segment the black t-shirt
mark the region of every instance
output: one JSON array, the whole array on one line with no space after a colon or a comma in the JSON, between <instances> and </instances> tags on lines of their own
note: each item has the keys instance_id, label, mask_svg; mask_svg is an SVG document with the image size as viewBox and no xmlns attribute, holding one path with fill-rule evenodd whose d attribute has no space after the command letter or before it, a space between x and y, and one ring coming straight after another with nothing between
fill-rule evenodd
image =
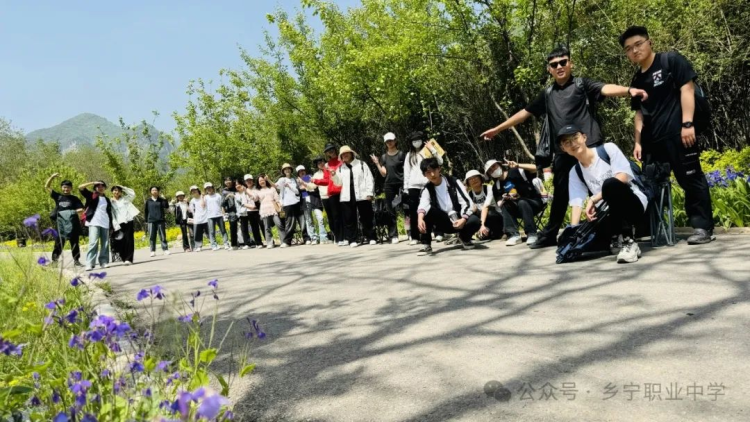
<instances>
[{"instance_id":1,"label":"black t-shirt","mask_svg":"<svg viewBox=\"0 0 750 422\"><path fill-rule=\"evenodd\" d=\"M400 186L403 185L404 176L403 174L404 170L405 152L399 151L394 155L390 155L386 152L381 158L381 164L386 168L385 185L396 185Z\"/></svg>"},{"instance_id":2,"label":"black t-shirt","mask_svg":"<svg viewBox=\"0 0 750 422\"><path fill-rule=\"evenodd\" d=\"M502 184L504 186L509 182L513 184L520 197L532 199L542 197L530 181L534 178L527 173L525 179L521 173L522 169L514 168L508 171L508 174L505 180Z\"/></svg>"},{"instance_id":3,"label":"black t-shirt","mask_svg":"<svg viewBox=\"0 0 750 422\"><path fill-rule=\"evenodd\" d=\"M50 195L55 202L56 203L57 211L62 211L71 210L73 211L84 208L82 201L77 197L73 195L63 195L53 190Z\"/></svg>"},{"instance_id":4,"label":"black t-shirt","mask_svg":"<svg viewBox=\"0 0 750 422\"><path fill-rule=\"evenodd\" d=\"M532 103L524 109L538 118L548 112L550 134L552 138L552 143L555 153L563 153L554 141L560 129L566 125L575 124L587 135L587 145L592 146L603 142L601 129L586 103L587 96L591 106L604 98L601 94L603 83L591 80L587 78L581 78L581 88L576 86L575 79L572 75L563 87L554 82L549 97L549 105L545 104L546 87Z\"/></svg>"},{"instance_id":5,"label":"black t-shirt","mask_svg":"<svg viewBox=\"0 0 750 422\"><path fill-rule=\"evenodd\" d=\"M678 53L672 52L668 53L657 53L653 63L647 71L643 72L639 69L633 80L632 87L643 89L648 93L648 99L643 103L639 96L631 99L631 108L636 111L641 110L644 116L644 125L641 136L643 142L661 142L669 138L680 137L682 126L681 96L679 88L697 77L689 61ZM662 54L667 54L669 68L665 71L662 67Z\"/></svg>"}]
</instances>

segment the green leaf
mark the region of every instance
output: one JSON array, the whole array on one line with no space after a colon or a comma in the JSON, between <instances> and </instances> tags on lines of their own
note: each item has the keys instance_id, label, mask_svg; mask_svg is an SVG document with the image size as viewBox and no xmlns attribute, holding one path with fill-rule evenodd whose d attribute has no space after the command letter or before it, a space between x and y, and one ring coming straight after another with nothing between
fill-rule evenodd
<instances>
[{"instance_id":1,"label":"green leaf","mask_svg":"<svg viewBox=\"0 0 750 422\"><path fill-rule=\"evenodd\" d=\"M200 359L199 357L200 362L204 363L209 364L214 360L217 355L217 350L213 348L212 348L204 350L200 354Z\"/></svg>"},{"instance_id":2,"label":"green leaf","mask_svg":"<svg viewBox=\"0 0 750 422\"><path fill-rule=\"evenodd\" d=\"M0 388L0 397L5 397L9 395L22 394L28 394L34 391L32 387L20 385L10 387Z\"/></svg>"},{"instance_id":3,"label":"green leaf","mask_svg":"<svg viewBox=\"0 0 750 422\"><path fill-rule=\"evenodd\" d=\"M13 330L2 332L2 337L7 340L9 340L13 339L17 337L23 333L23 331L19 329L13 329Z\"/></svg>"},{"instance_id":4,"label":"green leaf","mask_svg":"<svg viewBox=\"0 0 750 422\"><path fill-rule=\"evenodd\" d=\"M209 380L208 375L205 370L198 370L194 375L190 382L188 386L189 390L193 390L202 386L208 385Z\"/></svg>"},{"instance_id":5,"label":"green leaf","mask_svg":"<svg viewBox=\"0 0 750 422\"><path fill-rule=\"evenodd\" d=\"M249 364L242 368L239 374L241 378L249 374L254 370L256 365L253 363L254 364Z\"/></svg>"},{"instance_id":6,"label":"green leaf","mask_svg":"<svg viewBox=\"0 0 750 422\"><path fill-rule=\"evenodd\" d=\"M229 386L226 380L219 374L215 374L216 377L222 387L221 394L222 395L226 397L229 395Z\"/></svg>"}]
</instances>

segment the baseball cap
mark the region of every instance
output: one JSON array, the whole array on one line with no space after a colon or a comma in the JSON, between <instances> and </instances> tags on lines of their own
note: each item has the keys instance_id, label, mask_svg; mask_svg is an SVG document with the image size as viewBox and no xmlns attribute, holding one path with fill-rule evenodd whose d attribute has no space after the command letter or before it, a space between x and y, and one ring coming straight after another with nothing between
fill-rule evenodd
<instances>
[{"instance_id":1,"label":"baseball cap","mask_svg":"<svg viewBox=\"0 0 750 422\"><path fill-rule=\"evenodd\" d=\"M391 132L389 132L384 135L384 142L390 141L391 140L395 140L396 138L395 134Z\"/></svg>"},{"instance_id":2,"label":"baseball cap","mask_svg":"<svg viewBox=\"0 0 750 422\"><path fill-rule=\"evenodd\" d=\"M306 170L304 166L302 165L298 165L294 171L298 173L299 171Z\"/></svg>"},{"instance_id":3,"label":"baseball cap","mask_svg":"<svg viewBox=\"0 0 750 422\"><path fill-rule=\"evenodd\" d=\"M580 133L583 131L577 126L572 124L564 126L558 131L557 136L557 140L559 141L561 137L574 134Z\"/></svg>"},{"instance_id":4,"label":"baseball cap","mask_svg":"<svg viewBox=\"0 0 750 422\"><path fill-rule=\"evenodd\" d=\"M493 159L488 161L487 161L484 167L484 171L486 175L488 173L490 168L495 164L500 164L498 160Z\"/></svg>"},{"instance_id":5,"label":"baseball cap","mask_svg":"<svg viewBox=\"0 0 750 422\"><path fill-rule=\"evenodd\" d=\"M192 192L194 190L199 190L198 186L196 185L192 185L191 187L190 185L189 191Z\"/></svg>"},{"instance_id":6,"label":"baseball cap","mask_svg":"<svg viewBox=\"0 0 750 422\"><path fill-rule=\"evenodd\" d=\"M185 196L185 193L182 191L178 191L175 193L175 197L184 196Z\"/></svg>"},{"instance_id":7,"label":"baseball cap","mask_svg":"<svg viewBox=\"0 0 750 422\"><path fill-rule=\"evenodd\" d=\"M204 183L204 189L209 188L209 187L213 188L213 184L211 182L208 182Z\"/></svg>"},{"instance_id":8,"label":"baseball cap","mask_svg":"<svg viewBox=\"0 0 750 422\"><path fill-rule=\"evenodd\" d=\"M250 174L245 174L243 179L246 180L253 180L253 176Z\"/></svg>"}]
</instances>

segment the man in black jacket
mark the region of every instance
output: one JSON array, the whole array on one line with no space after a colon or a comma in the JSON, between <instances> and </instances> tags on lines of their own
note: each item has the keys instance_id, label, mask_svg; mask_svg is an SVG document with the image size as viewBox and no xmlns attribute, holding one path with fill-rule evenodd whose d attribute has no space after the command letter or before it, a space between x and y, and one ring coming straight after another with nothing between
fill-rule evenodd
<instances>
[{"instance_id":1,"label":"man in black jacket","mask_svg":"<svg viewBox=\"0 0 750 422\"><path fill-rule=\"evenodd\" d=\"M441 169L436 158L426 158L419 164L423 175L429 180L421 192L418 210L418 228L421 234L422 246L418 254L420 256L432 255L432 228L444 233L457 233L465 249L473 249L474 245L471 239L481 226L480 218L473 214L473 204L463 184L452 176L442 176Z\"/></svg>"},{"instance_id":2,"label":"man in black jacket","mask_svg":"<svg viewBox=\"0 0 750 422\"><path fill-rule=\"evenodd\" d=\"M548 222L545 228L539 232L536 242L528 246L533 249L557 245L558 232L563 221L568 207L568 188L569 172L576 163L575 159L566 154L556 145L552 138L564 126L574 124L582 129L587 136L589 147L602 144L603 138L600 126L595 115L595 104L607 97L622 97L626 96L647 98L645 91L591 80L587 78L573 77L572 72L573 65L569 49L559 46L547 56L547 69L554 79L554 83L540 92L536 99L524 109L520 111L496 127L486 131L480 135L487 141L502 131L513 127L523 122L532 116L540 117L546 114L548 123L550 142L554 149L554 157L552 163L554 194Z\"/></svg>"},{"instance_id":3,"label":"man in black jacket","mask_svg":"<svg viewBox=\"0 0 750 422\"><path fill-rule=\"evenodd\" d=\"M169 205L166 199L160 195L160 188L153 185L150 189L150 196L146 201L144 208L144 218L147 222L150 240L150 256L154 258L156 249L156 239L158 234L161 239L161 245L164 255L169 255L168 245L166 237L166 214L169 209Z\"/></svg>"},{"instance_id":4,"label":"man in black jacket","mask_svg":"<svg viewBox=\"0 0 750 422\"><path fill-rule=\"evenodd\" d=\"M105 268L109 267L109 233L112 222L112 206L109 198L106 197L106 183L102 181L96 181L83 184L79 186L79 191L86 201L85 206L85 219L89 232L89 242L86 260L86 271L90 271L94 269L97 259L97 255L101 268ZM86 188L93 185L95 191L93 193Z\"/></svg>"}]
</instances>

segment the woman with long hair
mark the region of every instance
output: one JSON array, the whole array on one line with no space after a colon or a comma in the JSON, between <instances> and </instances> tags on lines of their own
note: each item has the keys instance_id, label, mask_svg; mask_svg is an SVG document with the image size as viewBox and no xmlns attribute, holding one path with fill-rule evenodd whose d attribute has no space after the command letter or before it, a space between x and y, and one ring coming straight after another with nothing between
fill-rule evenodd
<instances>
[{"instance_id":1,"label":"woman with long hair","mask_svg":"<svg viewBox=\"0 0 750 422\"><path fill-rule=\"evenodd\" d=\"M268 249L274 248L274 243L272 231L272 225L276 225L282 247L284 247L285 231L279 216L279 209L281 209L281 200L275 186L266 175L262 174L258 177L259 189L257 195L260 201L260 216L263 222L265 229L265 237Z\"/></svg>"},{"instance_id":2,"label":"woman with long hair","mask_svg":"<svg viewBox=\"0 0 750 422\"><path fill-rule=\"evenodd\" d=\"M206 201L198 186L194 185L190 187L190 194L193 198L189 202L190 211L193 216L192 220L194 227L194 252L201 252L204 234L208 234L208 214Z\"/></svg>"},{"instance_id":3,"label":"woman with long hair","mask_svg":"<svg viewBox=\"0 0 750 422\"><path fill-rule=\"evenodd\" d=\"M408 245L413 246L419 244L418 212L421 191L428 182L427 178L423 175L420 168L420 164L425 158L422 152L426 145L433 156L437 158L438 164L442 165L443 161L432 144L427 142L426 138L422 132L414 132L408 136L409 150L406 155L404 163L404 191L408 193L410 228L412 239Z\"/></svg>"},{"instance_id":4,"label":"woman with long hair","mask_svg":"<svg viewBox=\"0 0 750 422\"><path fill-rule=\"evenodd\" d=\"M133 264L134 250L134 219L140 212L132 202L135 198L135 192L130 188L118 185L111 187L112 199L112 213L114 234L113 232L112 248L126 266Z\"/></svg>"}]
</instances>

